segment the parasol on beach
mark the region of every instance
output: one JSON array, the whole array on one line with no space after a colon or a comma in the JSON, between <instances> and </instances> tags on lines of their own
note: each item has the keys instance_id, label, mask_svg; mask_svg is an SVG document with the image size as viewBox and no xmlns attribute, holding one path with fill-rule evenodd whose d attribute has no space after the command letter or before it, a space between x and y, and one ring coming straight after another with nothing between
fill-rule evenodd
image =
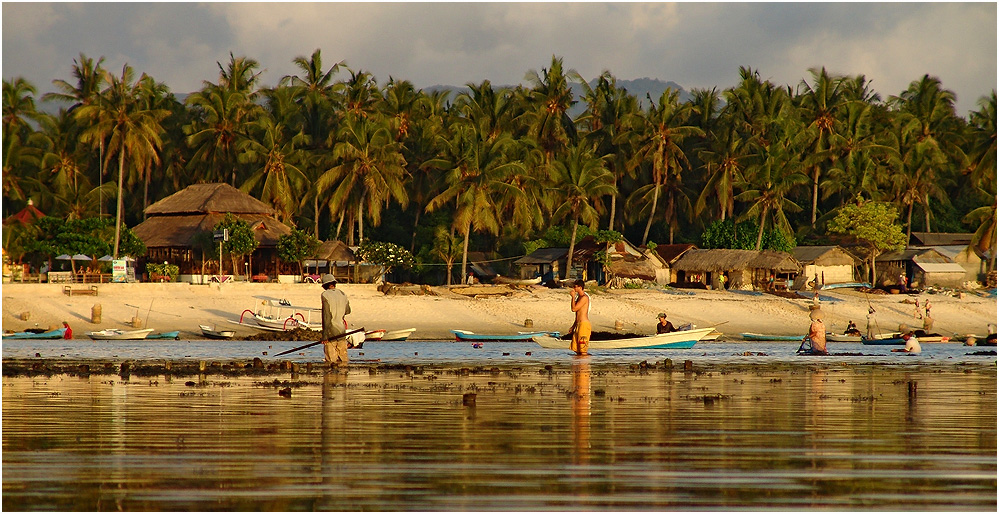
<instances>
[{"instance_id":1,"label":"parasol on beach","mask_svg":"<svg viewBox=\"0 0 999 514\"><path fill-rule=\"evenodd\" d=\"M105 255L96 260L103 262L109 262L113 260L113 257L109 255Z\"/></svg>"},{"instance_id":2,"label":"parasol on beach","mask_svg":"<svg viewBox=\"0 0 999 514\"><path fill-rule=\"evenodd\" d=\"M90 256L89 256L82 254L76 254L72 256L72 260L77 261L91 261L94 259Z\"/></svg>"}]
</instances>

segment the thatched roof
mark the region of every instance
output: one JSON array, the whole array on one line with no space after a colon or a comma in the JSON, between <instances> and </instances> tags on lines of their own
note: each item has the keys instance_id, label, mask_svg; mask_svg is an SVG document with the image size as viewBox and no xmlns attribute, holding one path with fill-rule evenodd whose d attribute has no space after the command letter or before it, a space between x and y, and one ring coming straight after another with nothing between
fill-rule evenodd
<instances>
[{"instance_id":1,"label":"thatched roof","mask_svg":"<svg viewBox=\"0 0 999 514\"><path fill-rule=\"evenodd\" d=\"M189 248L194 246L194 239L199 232L212 232L214 228L225 216L221 213L205 214L158 216L151 217L134 228L133 232L149 248ZM274 247L280 237L291 232L291 228L270 216L262 214L236 214L237 217L249 223L254 232L254 236L260 247Z\"/></svg>"},{"instance_id":2,"label":"thatched roof","mask_svg":"<svg viewBox=\"0 0 999 514\"><path fill-rule=\"evenodd\" d=\"M899 252L892 252L879 255L876 259L877 262L895 261L934 262L953 262L950 258L935 249L929 248L908 248Z\"/></svg>"},{"instance_id":3,"label":"thatched roof","mask_svg":"<svg viewBox=\"0 0 999 514\"><path fill-rule=\"evenodd\" d=\"M964 245L969 245L974 235L971 233L946 233L924 232L911 232L910 245L933 246Z\"/></svg>"},{"instance_id":4,"label":"thatched roof","mask_svg":"<svg viewBox=\"0 0 999 514\"><path fill-rule=\"evenodd\" d=\"M314 258L325 260L332 261L341 261L352 262L357 261L355 254L347 245L342 242L337 240L327 241L322 243Z\"/></svg>"},{"instance_id":5,"label":"thatched roof","mask_svg":"<svg viewBox=\"0 0 999 514\"><path fill-rule=\"evenodd\" d=\"M687 251L698 248L693 244L661 244L656 246L654 251L668 264L671 264Z\"/></svg>"},{"instance_id":6,"label":"thatched roof","mask_svg":"<svg viewBox=\"0 0 999 514\"><path fill-rule=\"evenodd\" d=\"M203 213L264 214L269 215L274 213L273 207L227 184L221 183L194 184L149 206L145 209L146 215L177 215Z\"/></svg>"},{"instance_id":7,"label":"thatched roof","mask_svg":"<svg viewBox=\"0 0 999 514\"><path fill-rule=\"evenodd\" d=\"M46 216L40 210L33 206L33 202L29 199L28 204L25 208L3 220L2 225L9 225L15 223L19 223L23 225L27 225L32 224Z\"/></svg>"},{"instance_id":8,"label":"thatched roof","mask_svg":"<svg viewBox=\"0 0 999 514\"><path fill-rule=\"evenodd\" d=\"M638 257L628 256L623 258L612 259L606 269L613 275L626 278L638 278L646 280L653 281L657 279L656 270L657 266L648 257Z\"/></svg>"},{"instance_id":9,"label":"thatched roof","mask_svg":"<svg viewBox=\"0 0 999 514\"><path fill-rule=\"evenodd\" d=\"M799 272L802 266L789 254L782 252L767 250L758 251L752 250L712 249L691 249L682 255L672 267L680 271L722 272L747 269L762 269L783 272Z\"/></svg>"},{"instance_id":10,"label":"thatched roof","mask_svg":"<svg viewBox=\"0 0 999 514\"><path fill-rule=\"evenodd\" d=\"M819 266L845 265L853 265L861 260L837 245L831 246L799 246L794 249L793 254L794 258L799 262Z\"/></svg>"}]
</instances>

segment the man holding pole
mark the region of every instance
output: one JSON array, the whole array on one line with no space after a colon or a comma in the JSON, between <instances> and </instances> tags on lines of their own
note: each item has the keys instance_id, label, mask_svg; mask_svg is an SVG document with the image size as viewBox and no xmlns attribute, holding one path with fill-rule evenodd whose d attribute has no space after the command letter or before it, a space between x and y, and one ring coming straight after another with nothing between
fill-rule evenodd
<instances>
[{"instance_id":1,"label":"man holding pole","mask_svg":"<svg viewBox=\"0 0 999 514\"><path fill-rule=\"evenodd\" d=\"M325 360L330 366L344 367L348 365L347 343L346 338L342 337L345 333L346 327L345 316L351 312L348 297L341 291L336 289L337 281L332 274L326 273L321 276L322 286L324 290L321 296L322 306L322 334Z\"/></svg>"}]
</instances>

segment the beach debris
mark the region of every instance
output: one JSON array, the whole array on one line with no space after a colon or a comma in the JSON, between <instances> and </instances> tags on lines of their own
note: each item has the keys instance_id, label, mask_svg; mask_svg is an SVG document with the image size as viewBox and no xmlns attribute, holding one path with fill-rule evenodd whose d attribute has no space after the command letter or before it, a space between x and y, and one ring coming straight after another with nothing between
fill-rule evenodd
<instances>
[{"instance_id":1,"label":"beach debris","mask_svg":"<svg viewBox=\"0 0 999 514\"><path fill-rule=\"evenodd\" d=\"M595 389L593 393L595 397L604 397L606 393L604 389Z\"/></svg>"},{"instance_id":2,"label":"beach debris","mask_svg":"<svg viewBox=\"0 0 999 514\"><path fill-rule=\"evenodd\" d=\"M532 354L532 352L528 351L524 354L527 356L531 356Z\"/></svg>"},{"instance_id":3,"label":"beach debris","mask_svg":"<svg viewBox=\"0 0 999 514\"><path fill-rule=\"evenodd\" d=\"M291 387L288 387L281 389L278 391L278 395L284 397L290 398L292 393L291 392Z\"/></svg>"},{"instance_id":4,"label":"beach debris","mask_svg":"<svg viewBox=\"0 0 999 514\"><path fill-rule=\"evenodd\" d=\"M614 326L615 330L619 330L619 331L624 329L624 325L622 320L616 320Z\"/></svg>"},{"instance_id":5,"label":"beach debris","mask_svg":"<svg viewBox=\"0 0 999 514\"><path fill-rule=\"evenodd\" d=\"M524 327L527 328L533 328L534 324L532 319L531 318L527 318L524 322Z\"/></svg>"},{"instance_id":6,"label":"beach debris","mask_svg":"<svg viewBox=\"0 0 999 514\"><path fill-rule=\"evenodd\" d=\"M25 311L20 314L20 319L23 321L28 321L30 318L30 313L29 311Z\"/></svg>"},{"instance_id":7,"label":"beach debris","mask_svg":"<svg viewBox=\"0 0 999 514\"><path fill-rule=\"evenodd\" d=\"M693 367L692 361L690 360L685 360L684 363L684 372L691 372Z\"/></svg>"},{"instance_id":8,"label":"beach debris","mask_svg":"<svg viewBox=\"0 0 999 514\"><path fill-rule=\"evenodd\" d=\"M511 354L508 352L503 352L502 355L504 356L508 356Z\"/></svg>"},{"instance_id":9,"label":"beach debris","mask_svg":"<svg viewBox=\"0 0 999 514\"><path fill-rule=\"evenodd\" d=\"M464 393L462 399L462 406L474 407L475 405L477 393Z\"/></svg>"},{"instance_id":10,"label":"beach debris","mask_svg":"<svg viewBox=\"0 0 999 514\"><path fill-rule=\"evenodd\" d=\"M259 369L264 367L262 360L258 357L253 358L253 368L255 368Z\"/></svg>"}]
</instances>

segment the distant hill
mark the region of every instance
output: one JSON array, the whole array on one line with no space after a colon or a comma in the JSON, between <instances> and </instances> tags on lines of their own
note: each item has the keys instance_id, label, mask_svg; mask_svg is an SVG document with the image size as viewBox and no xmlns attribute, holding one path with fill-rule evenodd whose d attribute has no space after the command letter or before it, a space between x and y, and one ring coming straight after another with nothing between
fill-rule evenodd
<instances>
[{"instance_id":1,"label":"distant hill","mask_svg":"<svg viewBox=\"0 0 999 514\"><path fill-rule=\"evenodd\" d=\"M631 94L636 96L642 108L648 106L648 97L650 97L657 102L662 93L668 88L679 91L679 102L686 102L693 96L681 86L675 82L649 78L645 77L631 80L617 79L617 85L624 88ZM582 100L583 94L583 87L575 82L569 86L577 103L569 110L570 116L574 118L585 110L586 106ZM467 92L469 88L444 85L435 85L423 89L428 92L445 90L452 92L449 98L452 102L459 94ZM594 79L589 82L591 88L596 86L598 79ZM504 85L493 87L498 88L511 88L515 86Z\"/></svg>"}]
</instances>

